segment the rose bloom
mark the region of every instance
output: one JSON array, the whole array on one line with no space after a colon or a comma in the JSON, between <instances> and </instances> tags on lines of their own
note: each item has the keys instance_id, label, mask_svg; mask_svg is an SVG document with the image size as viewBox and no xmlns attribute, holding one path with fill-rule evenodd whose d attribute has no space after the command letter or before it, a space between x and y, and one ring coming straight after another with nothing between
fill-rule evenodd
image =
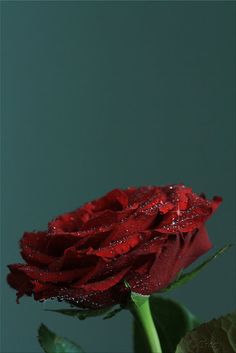
<instances>
[{"instance_id":1,"label":"rose bloom","mask_svg":"<svg viewBox=\"0 0 236 353\"><path fill-rule=\"evenodd\" d=\"M131 290L142 295L148 295L166 288L175 278L178 273L211 248L211 243L208 237L204 224L221 202L221 198L215 196L211 202L202 195L198 196L189 188L182 185L170 185L162 187L153 186L134 188L129 188L125 190L115 189L99 199L92 201L72 212L61 215L49 223L48 230L37 232L25 232L20 242L22 256L27 264L15 264L9 265L8 283L17 290L17 299L24 295L34 295L35 300L43 300L55 297L84 308L102 308L126 302L129 291L125 285L125 280L129 283Z\"/></svg>"}]
</instances>

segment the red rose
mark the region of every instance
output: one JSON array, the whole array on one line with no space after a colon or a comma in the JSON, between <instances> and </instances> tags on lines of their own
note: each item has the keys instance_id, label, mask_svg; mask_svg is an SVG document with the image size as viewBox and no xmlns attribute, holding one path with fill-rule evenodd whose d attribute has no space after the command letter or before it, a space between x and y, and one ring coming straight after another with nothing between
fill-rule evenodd
<instances>
[{"instance_id":1,"label":"red rose","mask_svg":"<svg viewBox=\"0 0 236 353\"><path fill-rule=\"evenodd\" d=\"M152 187L129 188L125 190L116 189L99 199L88 203L74 211L60 216L50 223L47 231L26 233L21 240L21 254L27 264L19 264L9 265L10 271L8 281L11 286L16 289L18 298L25 294L30 295L34 294L35 300L43 300L54 297L72 302L82 307L94 308L105 307L122 302L126 296L127 291L124 285L124 279L129 283L133 291L145 295L157 292L170 284L175 278L178 273L211 248L211 245L204 224L221 202L221 198L216 197L210 202L205 197L194 194L191 189L181 185L173 185L162 187Z\"/></svg>"}]
</instances>

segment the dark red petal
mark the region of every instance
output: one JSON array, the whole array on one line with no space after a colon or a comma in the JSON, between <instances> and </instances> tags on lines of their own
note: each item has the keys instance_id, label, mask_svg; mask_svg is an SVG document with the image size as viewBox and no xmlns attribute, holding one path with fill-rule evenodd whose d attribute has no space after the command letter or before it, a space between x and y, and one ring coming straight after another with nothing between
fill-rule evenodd
<instances>
[{"instance_id":1,"label":"dark red petal","mask_svg":"<svg viewBox=\"0 0 236 353\"><path fill-rule=\"evenodd\" d=\"M18 303L18 299L24 295L29 295L29 297L32 293L33 287L30 280L29 279L26 275L18 270L22 265L18 264L13 264L15 265L10 265L8 266L11 272L8 274L7 279L9 285L13 288L17 290L17 301Z\"/></svg>"},{"instance_id":2,"label":"dark red petal","mask_svg":"<svg viewBox=\"0 0 236 353\"><path fill-rule=\"evenodd\" d=\"M90 236L88 236L84 238L79 239L74 245L75 248L78 249L84 249L89 248L91 247L95 249L100 247L104 245L103 244L106 238L109 236L110 232L110 231L106 232L97 232L94 234Z\"/></svg>"},{"instance_id":3,"label":"dark red petal","mask_svg":"<svg viewBox=\"0 0 236 353\"><path fill-rule=\"evenodd\" d=\"M128 195L129 201L129 205L136 204L136 203L140 205L144 203L152 197L154 193L158 190L160 190L161 189L153 186L147 186L145 187L133 188L126 190L126 192Z\"/></svg>"},{"instance_id":4,"label":"dark red petal","mask_svg":"<svg viewBox=\"0 0 236 353\"><path fill-rule=\"evenodd\" d=\"M89 282L87 281L94 280L95 278L99 278L98 279L102 276L107 275L107 272L111 275L113 274L113 273L112 269L111 271L105 271L107 269L108 265L107 259L99 258L97 258L97 260L93 267L91 267L90 271L88 271L85 275L81 277L77 283L79 284L83 284Z\"/></svg>"},{"instance_id":5,"label":"dark red petal","mask_svg":"<svg viewBox=\"0 0 236 353\"><path fill-rule=\"evenodd\" d=\"M83 283L89 280L94 279L99 279L100 276L111 276L116 273L130 266L136 268L140 262L139 260L149 256L152 260L152 254L158 254L166 237L164 236L160 236L150 240L149 239L157 233L155 232L144 232L139 235L142 237L141 245L131 249L128 253L122 254L123 255L113 259L110 259L100 258L97 264L94 268L94 270L90 272L81 279L79 283Z\"/></svg>"},{"instance_id":6,"label":"dark red petal","mask_svg":"<svg viewBox=\"0 0 236 353\"><path fill-rule=\"evenodd\" d=\"M66 249L73 246L77 243L80 238L80 235L76 234L66 233L60 234L48 234L48 242L46 252L52 256L57 257L59 257L63 255Z\"/></svg>"},{"instance_id":7,"label":"dark red petal","mask_svg":"<svg viewBox=\"0 0 236 353\"><path fill-rule=\"evenodd\" d=\"M77 279L89 270L87 269L82 268L80 269L76 269L64 271L55 272L51 272L37 268L32 266L23 265L18 270L24 273L31 279L38 280L41 282L50 282L54 283L63 282L70 282Z\"/></svg>"},{"instance_id":8,"label":"dark red petal","mask_svg":"<svg viewBox=\"0 0 236 353\"><path fill-rule=\"evenodd\" d=\"M28 248L36 250L43 253L47 245L47 232L25 232L23 235L22 239L20 241L20 245L23 251L24 251L24 248Z\"/></svg>"},{"instance_id":9,"label":"dark red petal","mask_svg":"<svg viewBox=\"0 0 236 353\"><path fill-rule=\"evenodd\" d=\"M126 210L118 211L113 211L108 209L94 213L90 220L81 228L81 231L88 231L92 230L94 234L97 230L100 231L102 230L107 231L113 229L116 225L121 223L123 222L133 214L136 209L136 206L131 206L131 207L124 209Z\"/></svg>"},{"instance_id":10,"label":"dark red petal","mask_svg":"<svg viewBox=\"0 0 236 353\"><path fill-rule=\"evenodd\" d=\"M164 287L171 281L173 280L179 271L187 267L199 257L209 250L212 246L207 233L203 226L200 231L196 231L192 234L190 233L182 235L177 235L169 236L167 241L160 255L156 260L150 272L151 276L155 277L158 268L163 268L163 270L158 272L158 278L157 282L161 283L161 286Z\"/></svg>"},{"instance_id":11,"label":"dark red petal","mask_svg":"<svg viewBox=\"0 0 236 353\"><path fill-rule=\"evenodd\" d=\"M134 269L135 273L144 274L144 275L148 273L150 273L149 272L154 260L154 256L150 254L149 254L145 256L140 256L139 259L134 266Z\"/></svg>"},{"instance_id":12,"label":"dark red petal","mask_svg":"<svg viewBox=\"0 0 236 353\"><path fill-rule=\"evenodd\" d=\"M156 219L156 214L143 214L145 213L137 215L133 215L113 229L108 237L104 240L103 245L103 246L107 246L111 243L117 241L117 242L121 240L121 242L125 235L126 236L130 234L135 234L148 230Z\"/></svg>"},{"instance_id":13,"label":"dark red petal","mask_svg":"<svg viewBox=\"0 0 236 353\"><path fill-rule=\"evenodd\" d=\"M53 233L62 232L75 232L80 230L82 226L88 222L92 214L93 208L94 208L92 204L91 203L87 203L87 204L76 210L71 212L69 212L59 216L48 224L49 232Z\"/></svg>"},{"instance_id":14,"label":"dark red petal","mask_svg":"<svg viewBox=\"0 0 236 353\"><path fill-rule=\"evenodd\" d=\"M211 214L211 209L208 207L200 206L194 206L184 211L171 211L165 215L162 221L157 228L159 232L168 234L170 233L175 234L181 232L186 232L184 233L190 232L202 226L203 224Z\"/></svg>"},{"instance_id":15,"label":"dark red petal","mask_svg":"<svg viewBox=\"0 0 236 353\"><path fill-rule=\"evenodd\" d=\"M169 235L167 240L162 247L161 252L157 255L149 272L142 276L135 274L132 277L129 282L133 290L141 294L150 294L168 286L174 279L179 271L187 267L200 256L209 250L212 246L207 234L206 230L203 228L193 234L177 235ZM145 286L141 285L145 282Z\"/></svg>"},{"instance_id":16,"label":"dark red petal","mask_svg":"<svg viewBox=\"0 0 236 353\"><path fill-rule=\"evenodd\" d=\"M21 253L22 256L25 261L30 264L44 265L48 265L54 261L55 261L55 257L50 256L42 253L38 251L33 250L29 248L24 248L24 249Z\"/></svg>"},{"instance_id":17,"label":"dark red petal","mask_svg":"<svg viewBox=\"0 0 236 353\"><path fill-rule=\"evenodd\" d=\"M118 222L119 220L119 216L118 212L116 212L109 210L104 210L106 211L102 211L95 214L93 216L81 229L83 231L93 229L94 233L95 231L95 230L100 228L100 227L104 228L105 227L109 227L113 224Z\"/></svg>"},{"instance_id":18,"label":"dark red petal","mask_svg":"<svg viewBox=\"0 0 236 353\"><path fill-rule=\"evenodd\" d=\"M222 202L223 200L222 198L218 196L214 196L212 201L211 202L213 212L217 209Z\"/></svg>"},{"instance_id":19,"label":"dark red petal","mask_svg":"<svg viewBox=\"0 0 236 353\"><path fill-rule=\"evenodd\" d=\"M168 198L176 207L176 209L181 210L185 210L188 208L189 196L190 195L192 194L192 189L185 186L181 184L177 185L170 185L170 186L165 188L165 189L167 192Z\"/></svg>"},{"instance_id":20,"label":"dark red petal","mask_svg":"<svg viewBox=\"0 0 236 353\"><path fill-rule=\"evenodd\" d=\"M100 291L104 291L109 289L112 287L113 287L123 279L125 275L129 270L130 268L128 267L122 271L103 280L91 283L85 284L74 284L73 287L77 288L81 288L89 292Z\"/></svg>"},{"instance_id":21,"label":"dark red petal","mask_svg":"<svg viewBox=\"0 0 236 353\"><path fill-rule=\"evenodd\" d=\"M141 240L141 238L139 234L134 234L128 235L126 234L123 238L117 241L114 241L109 244L109 246L102 247L98 249L94 249L90 248L85 252L89 255L95 255L99 257L106 258L113 258L117 256L128 252L138 244Z\"/></svg>"},{"instance_id":22,"label":"dark red petal","mask_svg":"<svg viewBox=\"0 0 236 353\"><path fill-rule=\"evenodd\" d=\"M103 233L112 228L112 226L110 227L101 227L97 229L92 229L76 232L61 232L63 231L56 233L48 233L49 240L54 241L54 240L57 241L57 239L61 239L62 237L62 241L64 240L65 242L68 241L72 243L74 243L82 239L86 238L90 236L94 236L94 234L96 234Z\"/></svg>"},{"instance_id":23,"label":"dark red petal","mask_svg":"<svg viewBox=\"0 0 236 353\"><path fill-rule=\"evenodd\" d=\"M77 210L72 212L66 213L58 217L53 221L49 223L49 231L53 233L62 232L74 232L82 230L87 230L93 227L97 227L107 225L107 226L116 221L117 221L117 218L121 218L123 212L116 212L125 209L128 204L128 199L126 193L121 190L117 189L112 191L103 197L99 199L92 202L86 204Z\"/></svg>"},{"instance_id":24,"label":"dark red petal","mask_svg":"<svg viewBox=\"0 0 236 353\"><path fill-rule=\"evenodd\" d=\"M98 212L96 211L108 210L117 211L125 209L128 205L128 198L126 193L122 190L118 189L114 189L103 197L92 202L95 211Z\"/></svg>"},{"instance_id":25,"label":"dark red petal","mask_svg":"<svg viewBox=\"0 0 236 353\"><path fill-rule=\"evenodd\" d=\"M57 298L69 302L74 305L84 308L98 309L112 306L120 302L121 298L118 288L114 287L106 291L88 292L83 289L70 287L66 286L64 287L52 284L42 284L35 281L34 284L34 296L35 300L45 300L49 298Z\"/></svg>"},{"instance_id":26,"label":"dark red petal","mask_svg":"<svg viewBox=\"0 0 236 353\"><path fill-rule=\"evenodd\" d=\"M160 213L164 214L168 212L174 208L174 207L173 203L172 203L168 201L167 202L163 202L165 203L159 205L159 209Z\"/></svg>"},{"instance_id":27,"label":"dark red petal","mask_svg":"<svg viewBox=\"0 0 236 353\"><path fill-rule=\"evenodd\" d=\"M50 264L48 267L50 271L57 271L69 269L80 268L88 268L91 272L91 267L93 267L97 260L98 259L94 256L90 256L85 253L81 251L79 251L74 247L69 247L69 248L65 250L63 255Z\"/></svg>"},{"instance_id":28,"label":"dark red petal","mask_svg":"<svg viewBox=\"0 0 236 353\"><path fill-rule=\"evenodd\" d=\"M212 244L208 236L208 234L205 227L203 225L202 227L191 235L190 236L190 242L186 241L186 246L183 247L182 252L179 256L179 260L181 260L179 263L179 267L180 269L188 267L190 265L197 259L212 248Z\"/></svg>"},{"instance_id":29,"label":"dark red petal","mask_svg":"<svg viewBox=\"0 0 236 353\"><path fill-rule=\"evenodd\" d=\"M174 210L169 211L166 215L164 215L163 219L157 228L158 231L164 233L172 233L174 234L180 232L191 232L196 229L201 227L205 222L211 215L223 200L219 197L214 197L213 201L209 201L204 198L193 193L187 194L188 198L188 208L182 211L178 203Z\"/></svg>"},{"instance_id":30,"label":"dark red petal","mask_svg":"<svg viewBox=\"0 0 236 353\"><path fill-rule=\"evenodd\" d=\"M46 253L46 252L48 241L47 233L45 232L25 232L20 242L21 247L22 251L21 253L23 258L29 263L41 265L46 265L51 263L54 259L55 258L51 256Z\"/></svg>"},{"instance_id":31,"label":"dark red petal","mask_svg":"<svg viewBox=\"0 0 236 353\"><path fill-rule=\"evenodd\" d=\"M161 235L156 233L156 234L152 239L148 240L145 242L139 247L132 252L132 255L136 257L139 256L149 254L154 254L158 255L162 249L163 244L165 244L166 240L166 236Z\"/></svg>"}]
</instances>

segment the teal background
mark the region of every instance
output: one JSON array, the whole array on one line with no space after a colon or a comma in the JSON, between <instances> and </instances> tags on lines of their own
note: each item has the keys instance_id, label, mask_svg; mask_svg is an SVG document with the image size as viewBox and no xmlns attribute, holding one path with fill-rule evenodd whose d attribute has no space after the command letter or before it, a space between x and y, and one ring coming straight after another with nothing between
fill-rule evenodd
<instances>
[{"instance_id":1,"label":"teal background","mask_svg":"<svg viewBox=\"0 0 236 353\"><path fill-rule=\"evenodd\" d=\"M57 1L23 2L5 1L1 3L2 17L2 197L2 335L2 353L41 353L36 337L36 329L42 321L57 332L79 342L86 352L132 352L131 315L124 311L112 320L91 319L79 321L45 312L43 308L54 307L53 303L39 304L28 298L22 298L20 305L16 305L14 291L5 284L6 264L21 261L17 242L25 230L44 229L50 219L65 211L72 210L87 201L103 194L113 188L132 185L161 184L184 182L198 192L205 191L210 198L216 194L224 196L224 203L207 225L215 249L235 240L235 27L235 1L185 2L69 2ZM204 321L233 310L235 301L235 251L231 250L212 264L192 282L170 294L186 305Z\"/></svg>"}]
</instances>

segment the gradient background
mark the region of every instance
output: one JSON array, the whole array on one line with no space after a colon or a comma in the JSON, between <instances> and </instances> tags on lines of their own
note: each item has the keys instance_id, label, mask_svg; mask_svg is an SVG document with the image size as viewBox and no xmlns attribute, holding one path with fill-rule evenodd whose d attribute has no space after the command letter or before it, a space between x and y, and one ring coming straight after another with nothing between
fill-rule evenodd
<instances>
[{"instance_id":1,"label":"gradient background","mask_svg":"<svg viewBox=\"0 0 236 353\"><path fill-rule=\"evenodd\" d=\"M16 305L14 292L5 284L6 264L21 261L17 242L25 230L44 229L48 221L62 212L72 210L87 201L103 194L113 188L133 185L160 184L184 182L198 192L205 191L210 198L215 194L223 195L224 203L208 225L209 233L216 249L235 240L235 104L235 50L235 2L208 1L202 2L68 2L58 1L22 2L2 1L2 110L3 115L2 246L2 353L18 352L31 353L41 352L36 337L36 329L42 321L53 330L79 342L86 352L132 352L131 317L128 312L123 312L110 321L103 321L99 318L80 321L43 311L44 307L54 307L53 303L42 304L33 302L32 298L22 298L20 305ZM170 295L198 314L200 319L205 320L233 310L235 301L235 252L231 249L191 282Z\"/></svg>"}]
</instances>

